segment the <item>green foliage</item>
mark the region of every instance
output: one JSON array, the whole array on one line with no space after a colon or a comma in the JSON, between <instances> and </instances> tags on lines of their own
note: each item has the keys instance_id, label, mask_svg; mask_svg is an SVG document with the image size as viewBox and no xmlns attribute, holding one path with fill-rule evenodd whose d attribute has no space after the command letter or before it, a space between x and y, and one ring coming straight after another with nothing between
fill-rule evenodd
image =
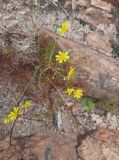
<instances>
[{"instance_id":1,"label":"green foliage","mask_svg":"<svg viewBox=\"0 0 119 160\"><path fill-rule=\"evenodd\" d=\"M112 52L112 54L114 58L119 57L119 48L115 42L111 42Z\"/></svg>"},{"instance_id":2,"label":"green foliage","mask_svg":"<svg viewBox=\"0 0 119 160\"><path fill-rule=\"evenodd\" d=\"M88 97L86 97L82 99L82 106L88 111L93 111L91 110L95 109L95 105L94 101L90 98Z\"/></svg>"},{"instance_id":3,"label":"green foliage","mask_svg":"<svg viewBox=\"0 0 119 160\"><path fill-rule=\"evenodd\" d=\"M52 56L55 48L55 43L56 42L52 41L48 43L46 47L46 52L48 55L48 57L49 59L53 57L50 56Z\"/></svg>"},{"instance_id":4,"label":"green foliage","mask_svg":"<svg viewBox=\"0 0 119 160\"><path fill-rule=\"evenodd\" d=\"M101 104L104 109L109 112L115 113L116 111L116 107L115 109L114 105L111 104L106 101L102 101Z\"/></svg>"}]
</instances>

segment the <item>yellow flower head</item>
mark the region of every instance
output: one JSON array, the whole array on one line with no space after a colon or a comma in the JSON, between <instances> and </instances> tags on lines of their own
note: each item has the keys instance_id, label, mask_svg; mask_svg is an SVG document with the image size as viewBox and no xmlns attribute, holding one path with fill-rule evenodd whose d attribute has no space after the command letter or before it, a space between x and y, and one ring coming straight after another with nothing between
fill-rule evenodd
<instances>
[{"instance_id":1,"label":"yellow flower head","mask_svg":"<svg viewBox=\"0 0 119 160\"><path fill-rule=\"evenodd\" d=\"M3 123L6 124L8 124L10 121L9 117L7 117L3 119Z\"/></svg>"},{"instance_id":2,"label":"yellow flower head","mask_svg":"<svg viewBox=\"0 0 119 160\"><path fill-rule=\"evenodd\" d=\"M21 109L28 108L30 105L32 101L30 100L28 101L27 101L22 105L20 107L16 107L16 105L13 109L13 111L8 114L7 117L4 118L3 121L4 124L8 124L9 122L14 120L19 116L21 115Z\"/></svg>"},{"instance_id":3,"label":"yellow flower head","mask_svg":"<svg viewBox=\"0 0 119 160\"><path fill-rule=\"evenodd\" d=\"M73 89L75 88L67 88L66 92L68 95L72 95L75 90Z\"/></svg>"},{"instance_id":4,"label":"yellow flower head","mask_svg":"<svg viewBox=\"0 0 119 160\"><path fill-rule=\"evenodd\" d=\"M78 89L73 92L74 96L74 98L79 99L83 96L83 92L82 89Z\"/></svg>"},{"instance_id":5,"label":"yellow flower head","mask_svg":"<svg viewBox=\"0 0 119 160\"><path fill-rule=\"evenodd\" d=\"M10 120L14 120L21 114L19 108L20 107L14 107L12 112L10 112L8 116L10 119Z\"/></svg>"},{"instance_id":6,"label":"yellow flower head","mask_svg":"<svg viewBox=\"0 0 119 160\"><path fill-rule=\"evenodd\" d=\"M67 76L67 78L68 82L71 78L71 77L75 75L75 71L74 67L70 67L70 69Z\"/></svg>"},{"instance_id":7,"label":"yellow flower head","mask_svg":"<svg viewBox=\"0 0 119 160\"><path fill-rule=\"evenodd\" d=\"M21 116L21 113L19 109L19 107L14 107L12 112L9 113L7 117L3 119L3 123L5 124L10 123L8 122L15 120L20 114Z\"/></svg>"},{"instance_id":8,"label":"yellow flower head","mask_svg":"<svg viewBox=\"0 0 119 160\"><path fill-rule=\"evenodd\" d=\"M70 24L66 21L64 22L60 25L60 26L58 30L58 32L61 36L65 35L63 34L68 31L70 26Z\"/></svg>"},{"instance_id":9,"label":"yellow flower head","mask_svg":"<svg viewBox=\"0 0 119 160\"><path fill-rule=\"evenodd\" d=\"M62 63L68 61L70 57L68 54L68 52L63 52L59 51L58 54L57 56L56 54L56 61L59 61L57 62Z\"/></svg>"},{"instance_id":10,"label":"yellow flower head","mask_svg":"<svg viewBox=\"0 0 119 160\"><path fill-rule=\"evenodd\" d=\"M30 107L30 105L32 101L30 100L26 101L22 106L21 104L20 109L22 109Z\"/></svg>"}]
</instances>

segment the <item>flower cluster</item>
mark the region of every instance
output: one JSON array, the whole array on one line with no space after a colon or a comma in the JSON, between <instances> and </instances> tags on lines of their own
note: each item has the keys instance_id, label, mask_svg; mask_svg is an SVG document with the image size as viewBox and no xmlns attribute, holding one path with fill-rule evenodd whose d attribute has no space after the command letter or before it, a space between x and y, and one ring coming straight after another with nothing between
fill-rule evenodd
<instances>
[{"instance_id":1,"label":"flower cluster","mask_svg":"<svg viewBox=\"0 0 119 160\"><path fill-rule=\"evenodd\" d=\"M83 95L83 90L79 88L80 89L68 88L67 87L66 93L69 95L73 95L74 98L78 100L79 99L81 99Z\"/></svg>"},{"instance_id":2,"label":"flower cluster","mask_svg":"<svg viewBox=\"0 0 119 160\"><path fill-rule=\"evenodd\" d=\"M68 61L70 57L68 52L65 52L59 51L57 55L54 57L56 57L56 61L61 64ZM62 37L64 34L65 33L69 30L69 26L70 26L68 22L66 21L62 23L58 29L58 32Z\"/></svg>"},{"instance_id":3,"label":"flower cluster","mask_svg":"<svg viewBox=\"0 0 119 160\"><path fill-rule=\"evenodd\" d=\"M72 86L72 88L68 88L66 89L66 93L69 95L73 95L74 98L77 99L77 100L82 98L83 94L83 90L79 88L78 89L74 89ZM60 50L56 56L56 61L61 64L68 61L70 57L68 54L68 52L62 52ZM61 24L58 30L58 33L62 36L69 30L69 26L70 26L68 22L66 20L65 22ZM73 78L72 77L76 75L75 69L72 65L69 69L68 74L67 72L66 80L69 81Z\"/></svg>"},{"instance_id":4,"label":"flower cluster","mask_svg":"<svg viewBox=\"0 0 119 160\"><path fill-rule=\"evenodd\" d=\"M28 101L25 102L25 103L18 107L14 106L13 111L12 111L7 115L8 116L4 118L3 121L4 124L8 124L8 123L17 119L17 116L18 118L21 114L21 110L29 107L32 101L30 100Z\"/></svg>"}]
</instances>

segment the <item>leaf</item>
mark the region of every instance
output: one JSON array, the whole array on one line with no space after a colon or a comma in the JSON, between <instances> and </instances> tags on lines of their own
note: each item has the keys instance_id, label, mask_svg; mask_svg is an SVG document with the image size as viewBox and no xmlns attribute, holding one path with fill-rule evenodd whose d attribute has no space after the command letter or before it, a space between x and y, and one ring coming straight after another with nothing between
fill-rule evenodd
<instances>
[{"instance_id":1,"label":"leaf","mask_svg":"<svg viewBox=\"0 0 119 160\"><path fill-rule=\"evenodd\" d=\"M107 111L110 112L115 113L116 112L116 108L111 104L105 101L102 101L101 103L103 108Z\"/></svg>"},{"instance_id":2,"label":"leaf","mask_svg":"<svg viewBox=\"0 0 119 160\"><path fill-rule=\"evenodd\" d=\"M92 99L91 99L87 97L83 99L83 106L86 110L91 111L95 108L95 104Z\"/></svg>"},{"instance_id":3,"label":"leaf","mask_svg":"<svg viewBox=\"0 0 119 160\"><path fill-rule=\"evenodd\" d=\"M50 41L46 47L46 53L48 54L48 58L50 58L51 55L54 50L55 44L54 40L53 42L52 40L51 43Z\"/></svg>"}]
</instances>

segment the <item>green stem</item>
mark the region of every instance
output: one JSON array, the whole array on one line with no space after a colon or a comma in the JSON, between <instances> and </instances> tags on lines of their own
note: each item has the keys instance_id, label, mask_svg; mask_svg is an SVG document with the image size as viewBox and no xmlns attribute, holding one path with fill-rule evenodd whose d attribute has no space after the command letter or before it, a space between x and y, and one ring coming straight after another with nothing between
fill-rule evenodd
<instances>
[{"instance_id":1,"label":"green stem","mask_svg":"<svg viewBox=\"0 0 119 160\"><path fill-rule=\"evenodd\" d=\"M55 41L51 54L50 54L48 66L50 67L50 65L53 55L56 44L56 41Z\"/></svg>"}]
</instances>

